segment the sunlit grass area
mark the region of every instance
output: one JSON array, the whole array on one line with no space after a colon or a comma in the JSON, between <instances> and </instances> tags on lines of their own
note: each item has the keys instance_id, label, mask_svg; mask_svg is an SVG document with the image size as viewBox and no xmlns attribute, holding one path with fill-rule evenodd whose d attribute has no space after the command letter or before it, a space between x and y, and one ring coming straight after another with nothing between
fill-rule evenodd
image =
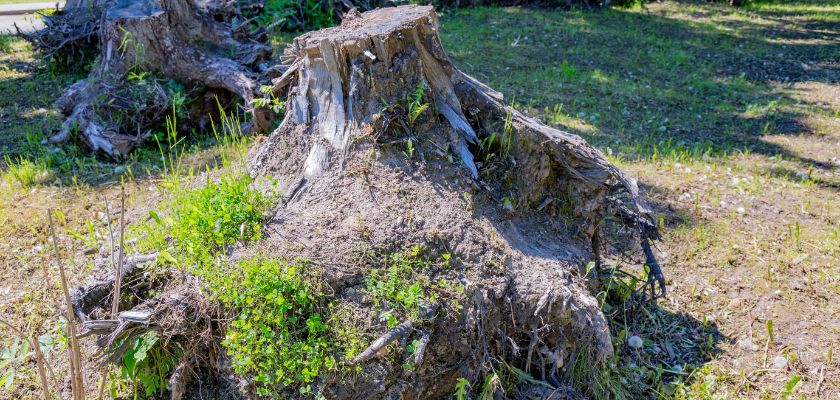
<instances>
[{"instance_id":1,"label":"sunlit grass area","mask_svg":"<svg viewBox=\"0 0 840 400\"><path fill-rule=\"evenodd\" d=\"M672 290L667 301L628 322L612 310L615 337L633 333L645 338L645 351L637 353L619 341L620 363L606 375L626 383L611 383L612 397L658 396L684 398L773 398L814 393L832 347L840 341L840 326L825 323L840 316L840 249L838 239L840 228L840 159L840 99L836 95L840 81L840 42L837 27L832 25L840 5L832 2L755 2L739 11L720 5L687 1L651 4L627 10L553 12L514 8L488 8L449 11L441 20L444 45L461 68L505 94L508 102L539 116L547 123L579 134L596 144L618 164L638 177L657 206L666 237L659 247Z\"/></svg>"},{"instance_id":2,"label":"sunlit grass area","mask_svg":"<svg viewBox=\"0 0 840 400\"><path fill-rule=\"evenodd\" d=\"M459 68L505 94L507 102L553 126L579 134L600 148L611 160L639 180L654 209L664 236L656 248L670 285L667 299L630 310L605 304L604 311L611 319L616 354L598 374L597 385L577 387L582 393L605 398L733 399L738 398L834 398L840 390L840 364L829 355L840 350L840 105L840 3L831 0L795 1L754 1L740 9L703 1L654 2L630 9L556 11L547 9L507 8L448 9L441 17L443 45ZM165 200L173 181L188 189L191 177L225 163L225 146L209 131L198 130L173 142L150 143L123 160L106 159L73 144L51 145L48 140L63 121L51 103L83 74L54 72L24 41L3 34L0 38L0 236L0 313L21 326L38 326L57 319L53 299L60 295L56 280L44 282L44 265L50 277L58 272L50 257L47 209L62 210L55 226L67 240L62 251L70 276L80 279L93 269L90 245L105 241L104 198L118 199L120 183L125 182L129 209L178 209ZM11 391L32 395L36 388L19 379ZM281 34L272 41L279 53L293 35ZM176 173L166 155L175 151L182 161ZM628 347L628 337L641 337L642 347ZM247 138L234 149L237 155L246 153ZM0 399L10 395L0 387Z\"/></svg>"}]
</instances>

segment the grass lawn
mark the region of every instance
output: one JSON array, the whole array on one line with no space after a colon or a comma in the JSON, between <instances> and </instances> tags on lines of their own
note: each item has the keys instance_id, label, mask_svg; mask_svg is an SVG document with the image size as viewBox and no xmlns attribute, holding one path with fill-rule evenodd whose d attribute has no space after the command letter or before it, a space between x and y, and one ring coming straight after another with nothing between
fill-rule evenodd
<instances>
[{"instance_id":1,"label":"grass lawn","mask_svg":"<svg viewBox=\"0 0 840 400\"><path fill-rule=\"evenodd\" d=\"M638 178L658 214L665 238L657 247L669 284L668 298L626 314L623 308L604 309L611 316L617 354L595 384L581 390L611 398L836 398L840 392L840 362L828 363L829 352L840 350L840 5L835 1L764 1L739 10L706 2L668 1L630 10L560 11L508 8L449 10L441 17L443 45L460 68L505 94L507 101L550 124L584 136L610 156L615 163ZM43 142L62 122L50 104L80 75L52 73L39 62L27 44L6 36L0 38L0 231L0 315L21 327L49 327L59 318L53 300L59 296L56 266L50 260L46 210L55 207L65 217L58 221L66 267L78 283L92 267L93 256L86 253L87 241L101 241L103 198L117 199L120 179L126 178L130 208L152 200L159 189L161 164L156 147L148 146L122 163L102 161L72 146L54 147ZM206 140L193 139L186 163L197 168L212 162L219 150ZM23 371L33 379L18 379L11 389L18 398L36 397L34 371ZM644 338L644 347L636 351L617 339L634 335ZM45 265L53 279L45 284L42 271ZM88 221L99 226L89 233ZM0 387L0 399L9 394Z\"/></svg>"},{"instance_id":2,"label":"grass lawn","mask_svg":"<svg viewBox=\"0 0 840 400\"><path fill-rule=\"evenodd\" d=\"M630 384L621 385L631 398L654 390L666 396L776 398L795 385L797 395L815 399L818 383L823 399L840 390L838 365L826 366L829 351L840 344L840 64L840 5L831 1L791 2L764 2L742 10L701 3L654 3L642 9L562 12L490 8L452 11L441 19L444 45L461 68L506 94L508 99L553 125L581 134L609 154L616 163L638 177L658 210L666 237L659 246L672 289L666 300L625 322L619 310L613 310L616 338L622 329L650 340L641 353L617 342L621 360L616 372Z\"/></svg>"}]
</instances>

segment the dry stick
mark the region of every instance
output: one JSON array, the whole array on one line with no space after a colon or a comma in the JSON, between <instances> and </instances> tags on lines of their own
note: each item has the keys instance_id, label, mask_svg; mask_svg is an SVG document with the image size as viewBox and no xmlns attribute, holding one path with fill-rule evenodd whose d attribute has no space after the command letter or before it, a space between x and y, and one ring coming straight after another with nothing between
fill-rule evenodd
<instances>
[{"instance_id":1,"label":"dry stick","mask_svg":"<svg viewBox=\"0 0 840 400\"><path fill-rule=\"evenodd\" d=\"M121 188L121 200L120 223L120 233L119 256L115 271L115 277L113 298L112 305L112 313L115 319L117 318L119 311L119 303L121 290L122 276L122 268L124 260L124 227L125 205L125 191L124 184Z\"/></svg>"},{"instance_id":2,"label":"dry stick","mask_svg":"<svg viewBox=\"0 0 840 400\"><path fill-rule=\"evenodd\" d=\"M116 268L116 264L114 259L115 245L113 231L112 227L110 209L107 194L104 199L106 210L106 216L108 224L109 235L110 243L110 247L109 256L111 264L111 268L115 270L115 277L119 274L119 270ZM117 298L112 299L112 312L113 310L113 303L116 303ZM116 313L112 313L115 320L117 316Z\"/></svg>"},{"instance_id":3,"label":"dry stick","mask_svg":"<svg viewBox=\"0 0 840 400\"><path fill-rule=\"evenodd\" d=\"M102 379L100 386L99 391L97 398L97 400L102 400L104 395L106 382L107 382L107 371L103 374Z\"/></svg>"},{"instance_id":4,"label":"dry stick","mask_svg":"<svg viewBox=\"0 0 840 400\"><path fill-rule=\"evenodd\" d=\"M84 400L84 388L83 371L81 361L81 351L78 340L75 322L75 317L73 313L71 299L69 293L68 284L63 265L61 261L58 246L57 235L56 235L52 217L53 209L47 211L53 241L55 258L59 268L60 275L63 293L66 303L65 312L65 317L67 321L67 325L69 344L69 352L71 380L71 389L74 400Z\"/></svg>"},{"instance_id":5,"label":"dry stick","mask_svg":"<svg viewBox=\"0 0 840 400\"><path fill-rule=\"evenodd\" d=\"M52 398L49 390L49 386L44 365L46 362L38 342L31 337L25 336L23 332L12 325L10 323L0 319L0 323L6 326L22 339L28 341L35 353L36 363L38 369L39 377L44 394L44 398L48 400Z\"/></svg>"}]
</instances>

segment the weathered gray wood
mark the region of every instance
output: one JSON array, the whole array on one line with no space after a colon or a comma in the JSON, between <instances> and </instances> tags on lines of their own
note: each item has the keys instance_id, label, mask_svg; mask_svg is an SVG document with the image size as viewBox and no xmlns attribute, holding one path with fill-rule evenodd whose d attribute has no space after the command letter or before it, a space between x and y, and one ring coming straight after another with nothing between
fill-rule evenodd
<instances>
[{"instance_id":1,"label":"weathered gray wood","mask_svg":"<svg viewBox=\"0 0 840 400\"><path fill-rule=\"evenodd\" d=\"M271 50L269 46L236 37L229 24L216 21L208 11L208 1L184 0L115 0L96 2L94 17L102 19L94 34L99 38L100 61L87 79L71 86L55 104L67 117L59 132L49 139L55 143L67 141L75 133L92 149L116 157L122 156L143 142L150 133L148 129L163 121L164 116L171 114L171 100L166 90L156 81L148 81L139 96L130 94L138 92L125 80L129 71L151 73L158 77L229 92L241 98L250 106L258 91L257 76ZM263 110L255 110L254 126L258 130L264 128L272 117ZM111 114L123 114L116 118Z\"/></svg>"}]
</instances>

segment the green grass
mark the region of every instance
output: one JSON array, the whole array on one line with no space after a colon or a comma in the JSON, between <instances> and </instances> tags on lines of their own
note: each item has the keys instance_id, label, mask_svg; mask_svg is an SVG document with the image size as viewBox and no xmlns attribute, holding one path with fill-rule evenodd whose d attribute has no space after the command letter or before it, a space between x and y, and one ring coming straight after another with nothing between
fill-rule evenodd
<instances>
[{"instance_id":1,"label":"green grass","mask_svg":"<svg viewBox=\"0 0 840 400\"><path fill-rule=\"evenodd\" d=\"M754 1L747 8L733 10L725 5L685 1L648 4L630 9L556 11L515 8L484 8L447 11L440 21L443 44L457 65L551 125L577 133L602 149L612 161L639 179L657 211L665 238L658 247L669 256L663 261L671 290L662 306L639 306L624 292L613 290L603 307L610 320L617 355L601 370L575 366L579 390L596 398L780 398L791 388L794 397L814 389L815 375L791 387L793 372L764 374L751 355L721 344L742 340L749 316L729 305L730 297L765 298L779 292L782 300L769 300L769 305L787 310L774 322L790 341L801 340L802 311L814 303L838 312L820 296L838 300L837 268L840 252L835 246L840 210L836 205L840 179L830 159L837 154L840 103L835 96L840 75L835 67L840 46L836 39L840 4L829 1ZM809 341L825 355L839 332L826 333L816 324L809 324ZM798 358L796 369L819 367L823 357ZM640 352L627 347L626 337L640 335L645 343ZM804 292L790 289L804 280L811 287ZM770 354L786 352L781 346L770 345ZM737 287L745 280L752 282L748 291ZM744 386L741 375L750 377Z\"/></svg>"},{"instance_id":2,"label":"green grass","mask_svg":"<svg viewBox=\"0 0 840 400\"><path fill-rule=\"evenodd\" d=\"M444 19L441 32L446 46L456 62L483 81L500 90L533 112L539 113L561 107L568 127L600 145L609 146L630 158L649 157L655 148L646 144L670 140L681 145L693 144L700 138L716 150L731 153L745 148L771 155L778 153L794 156L782 148L761 139L766 131L777 131L804 114L794 100L777 90L770 81L784 79L785 67L797 68L789 57L808 57L810 62L831 62L840 48L836 43L816 48L804 45L772 43L761 33L753 30L744 16L734 21L728 19L684 20L682 14L674 16L611 9L597 12L579 10L568 12L484 8L450 11ZM783 67L780 71L761 71L755 59L768 59ZM486 63L487 54L494 54L494 63ZM697 5L686 8L708 9L715 7Z\"/></svg>"},{"instance_id":3,"label":"green grass","mask_svg":"<svg viewBox=\"0 0 840 400\"><path fill-rule=\"evenodd\" d=\"M507 100L551 125L579 133L602 149L612 161L639 179L660 220L664 239L659 245L670 287L669 298L656 305L640 305L619 285L598 296L610 321L616 354L602 369L574 362L572 378L580 391L597 398L654 398L703 399L808 397L815 389L819 368L824 367L826 382L837 382L840 372L827 358L840 333L820 321L838 315L840 284L840 177L834 163L840 129L836 38L840 4L830 1L778 1L756 1L740 10L700 1L656 2L626 10L560 11L513 8L448 9L441 20L444 46L460 68L506 94ZM63 120L50 106L66 86L84 76L50 69L19 38L0 37L0 227L4 240L0 245L0 280L28 290L0 307L21 326L39 326L56 315L49 304L60 295L54 286L44 285L32 266L51 265L43 213L49 207L63 211L57 220L71 277L87 276L90 269L82 249L100 241L107 228L99 222L103 195L115 199L114 184L124 180L133 208L149 197L157 201L145 224L131 229L132 250L163 250L171 257L164 261L202 275L228 303L234 326L227 344L232 354L240 355L238 368L265 376L265 385L305 384L339 360L357 355L377 333L366 330L351 305L323 303L317 276L304 261L259 257L230 265L221 256L225 247L257 241L265 209L278 199L269 182L252 182L240 165L249 142L201 131L190 135L162 129L155 135L162 143L149 143L122 163L95 156L76 146L42 144ZM364 288L386 325L421 316L425 305L460 296L459 286L429 280L425 271L445 260L428 260L409 251L372 257ZM792 359L789 371L765 371L760 355L737 345L746 338L768 347L768 356ZM475 393L520 379L513 368L498 368L498 373L471 382ZM236 337L256 316L269 329ZM287 333L293 340L261 348L274 331ZM641 350L628 347L627 338L634 335L644 339ZM275 307L280 290L291 308ZM762 329L770 318L775 326L772 338ZM25 399L33 389L15 386ZM505 132L497 132L500 153ZM288 36L273 38L278 47ZM208 178L193 179L209 169Z\"/></svg>"}]
</instances>

